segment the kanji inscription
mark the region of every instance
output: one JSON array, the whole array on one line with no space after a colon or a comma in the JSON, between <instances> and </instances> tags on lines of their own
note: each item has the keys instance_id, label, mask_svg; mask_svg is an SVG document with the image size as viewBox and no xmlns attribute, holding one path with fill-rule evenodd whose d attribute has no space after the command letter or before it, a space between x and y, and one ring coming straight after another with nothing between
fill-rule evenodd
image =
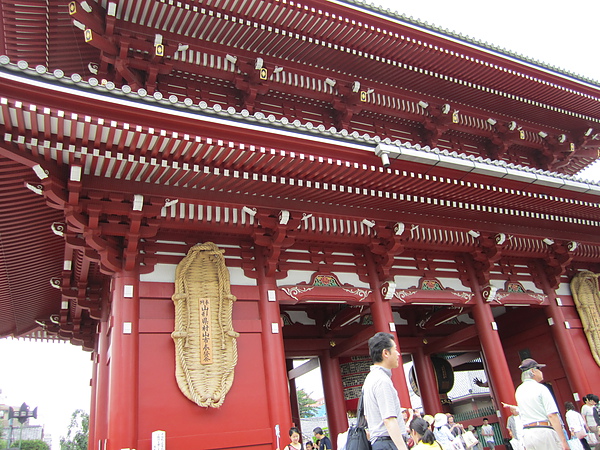
<instances>
[{"instance_id":1,"label":"kanji inscription","mask_svg":"<svg viewBox=\"0 0 600 450\"><path fill-rule=\"evenodd\" d=\"M210 307L210 299L204 298L199 299L200 323L200 362L204 365L213 363L212 340L210 318L211 320Z\"/></svg>"}]
</instances>

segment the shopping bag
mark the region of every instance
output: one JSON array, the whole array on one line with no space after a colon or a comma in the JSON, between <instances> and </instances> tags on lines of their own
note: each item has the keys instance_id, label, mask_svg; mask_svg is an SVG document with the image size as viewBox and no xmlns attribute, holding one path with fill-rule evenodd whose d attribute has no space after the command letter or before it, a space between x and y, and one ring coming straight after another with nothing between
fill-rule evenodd
<instances>
[{"instance_id":1,"label":"shopping bag","mask_svg":"<svg viewBox=\"0 0 600 450\"><path fill-rule=\"evenodd\" d=\"M524 448L522 441L514 438L510 440L510 443L513 448L513 450L523 450Z\"/></svg>"},{"instance_id":2,"label":"shopping bag","mask_svg":"<svg viewBox=\"0 0 600 450\"><path fill-rule=\"evenodd\" d=\"M571 450L583 450L583 446L580 440L576 438L572 438L568 440L568 443Z\"/></svg>"},{"instance_id":3,"label":"shopping bag","mask_svg":"<svg viewBox=\"0 0 600 450\"><path fill-rule=\"evenodd\" d=\"M599 443L595 434L591 432L587 434L586 439L589 445L592 446L594 446Z\"/></svg>"},{"instance_id":4,"label":"shopping bag","mask_svg":"<svg viewBox=\"0 0 600 450\"><path fill-rule=\"evenodd\" d=\"M348 433L346 430L345 432L341 433L338 434L337 441L337 446L338 450L345 450L346 446L347 439Z\"/></svg>"}]
</instances>

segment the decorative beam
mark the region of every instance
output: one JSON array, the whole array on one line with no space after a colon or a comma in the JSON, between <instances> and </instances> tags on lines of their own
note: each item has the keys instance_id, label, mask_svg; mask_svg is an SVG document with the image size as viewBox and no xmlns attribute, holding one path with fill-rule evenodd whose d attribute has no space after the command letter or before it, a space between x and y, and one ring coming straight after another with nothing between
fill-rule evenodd
<instances>
[{"instance_id":1,"label":"decorative beam","mask_svg":"<svg viewBox=\"0 0 600 450\"><path fill-rule=\"evenodd\" d=\"M367 344L367 342L375 333L374 326L371 325L351 337L346 339L339 343L336 342L336 345L330 349L330 357L334 358L339 357L346 356L352 353L354 350Z\"/></svg>"},{"instance_id":2,"label":"decorative beam","mask_svg":"<svg viewBox=\"0 0 600 450\"><path fill-rule=\"evenodd\" d=\"M474 359L481 358L481 356L480 352L467 352L455 357L448 360L448 361L453 368L464 364L472 362Z\"/></svg>"},{"instance_id":3,"label":"decorative beam","mask_svg":"<svg viewBox=\"0 0 600 450\"><path fill-rule=\"evenodd\" d=\"M293 369L288 371L288 379L293 380L298 377L306 374L319 367L319 358L311 358L310 360L299 366Z\"/></svg>"},{"instance_id":4,"label":"decorative beam","mask_svg":"<svg viewBox=\"0 0 600 450\"><path fill-rule=\"evenodd\" d=\"M436 340L430 344L427 344L424 349L427 354L443 353L454 347L478 336L478 332L475 325L470 325L448 336Z\"/></svg>"}]
</instances>

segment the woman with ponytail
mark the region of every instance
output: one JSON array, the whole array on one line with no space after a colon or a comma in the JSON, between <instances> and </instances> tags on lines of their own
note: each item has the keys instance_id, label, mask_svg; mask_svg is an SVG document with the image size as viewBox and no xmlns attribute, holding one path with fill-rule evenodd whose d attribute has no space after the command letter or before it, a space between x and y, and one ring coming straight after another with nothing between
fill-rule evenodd
<instances>
[{"instance_id":1,"label":"woman with ponytail","mask_svg":"<svg viewBox=\"0 0 600 450\"><path fill-rule=\"evenodd\" d=\"M409 427L410 431L410 435L413 439L416 445L411 450L442 450L442 448L435 439L434 435L429 426L428 422L419 417L415 417L410 423Z\"/></svg>"}]
</instances>

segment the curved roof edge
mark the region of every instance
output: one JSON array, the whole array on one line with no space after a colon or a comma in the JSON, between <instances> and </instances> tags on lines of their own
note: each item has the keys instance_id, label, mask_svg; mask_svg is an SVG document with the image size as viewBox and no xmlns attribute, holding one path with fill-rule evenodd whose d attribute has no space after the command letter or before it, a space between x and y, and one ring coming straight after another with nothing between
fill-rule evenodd
<instances>
[{"instance_id":1,"label":"curved roof edge","mask_svg":"<svg viewBox=\"0 0 600 450\"><path fill-rule=\"evenodd\" d=\"M328 129L322 125L314 126L311 122L301 123L298 119L291 122L285 117L278 119L272 114L265 116L263 112L249 113L245 108L239 111L232 106L224 109L218 104L211 106L202 101L195 105L189 98L181 100L174 95L164 99L162 95L149 96L144 88L134 92L128 84L119 89L110 82L102 86L96 78L84 79L77 73L67 78L61 70L50 72L43 66L29 67L26 61L11 63L7 55L0 55L0 78L17 80L1 68L5 68L16 74L20 81L74 95L107 100L136 108L143 107L147 108L152 105L163 113L168 114L185 115L193 119L216 120L224 124L236 126L258 126L264 131L278 134L282 133L294 138L317 140L366 151L372 151L378 156L385 152L391 159L406 159L429 165L440 165L460 171L472 171L498 178L504 178L569 190L600 195L600 182L582 179L578 177L489 159L411 143L379 136L339 130L332 127Z\"/></svg>"},{"instance_id":2,"label":"curved roof edge","mask_svg":"<svg viewBox=\"0 0 600 450\"><path fill-rule=\"evenodd\" d=\"M455 39L481 48L499 54L500 56L509 57L567 77L590 84L596 87L600 87L600 80L594 79L550 64L501 47L442 27L401 13L375 4L364 0L329 0L344 4L351 5L368 11L386 16L390 19L398 20L419 28L427 32L433 32L449 38Z\"/></svg>"}]
</instances>

